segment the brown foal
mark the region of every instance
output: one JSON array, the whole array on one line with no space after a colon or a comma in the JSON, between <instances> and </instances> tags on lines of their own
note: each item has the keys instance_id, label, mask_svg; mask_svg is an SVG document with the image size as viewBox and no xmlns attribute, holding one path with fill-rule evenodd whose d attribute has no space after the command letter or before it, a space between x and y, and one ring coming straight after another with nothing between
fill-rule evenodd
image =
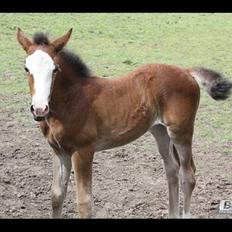
<instances>
[{"instance_id":1,"label":"brown foal","mask_svg":"<svg viewBox=\"0 0 232 232\"><path fill-rule=\"evenodd\" d=\"M159 151L163 159L167 177L169 193L169 217L174 218L180 217L179 210L179 178L180 180L184 198L183 217L190 217L190 202L195 183L194 173L196 169L192 157L192 141L195 116L198 108L200 97L200 85L208 92L211 97L217 100L224 100L229 96L232 84L219 73L205 68L192 68L186 69L164 64L151 64L145 65L122 77L109 79L97 77L92 75L85 64L74 54L64 48L70 37L72 30L52 42L43 33L37 33L32 40L28 39L19 28L17 34L17 39L27 54L25 69L28 74L29 85L32 98L31 111L35 120L40 121L40 127L46 139L54 151L52 194L52 216L56 218L61 216L62 207L66 193L72 165L73 166L77 188L79 214L81 218L89 218L92 214L92 163L95 152L124 145L138 138L148 131L152 133L157 143Z\"/></svg>"}]
</instances>

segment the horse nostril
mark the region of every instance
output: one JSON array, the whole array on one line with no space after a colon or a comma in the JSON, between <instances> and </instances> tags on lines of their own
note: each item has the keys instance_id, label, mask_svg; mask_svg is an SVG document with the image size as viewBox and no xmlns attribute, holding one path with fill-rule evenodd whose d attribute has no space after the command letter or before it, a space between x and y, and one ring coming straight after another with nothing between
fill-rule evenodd
<instances>
[{"instance_id":1,"label":"horse nostril","mask_svg":"<svg viewBox=\"0 0 232 232\"><path fill-rule=\"evenodd\" d=\"M31 105L30 110L32 112L34 112L34 109L33 105Z\"/></svg>"},{"instance_id":2,"label":"horse nostril","mask_svg":"<svg viewBox=\"0 0 232 232\"><path fill-rule=\"evenodd\" d=\"M49 110L49 108L47 104L44 111L44 112L48 112Z\"/></svg>"}]
</instances>

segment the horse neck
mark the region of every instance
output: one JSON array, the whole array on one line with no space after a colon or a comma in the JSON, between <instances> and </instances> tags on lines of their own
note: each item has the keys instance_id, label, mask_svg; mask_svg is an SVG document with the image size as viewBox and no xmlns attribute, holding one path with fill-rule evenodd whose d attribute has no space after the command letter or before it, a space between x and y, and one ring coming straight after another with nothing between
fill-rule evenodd
<instances>
[{"instance_id":1,"label":"horse neck","mask_svg":"<svg viewBox=\"0 0 232 232\"><path fill-rule=\"evenodd\" d=\"M79 91L80 92L83 81L81 78L77 77L74 76L69 73L62 71L60 72L59 72L55 78L54 83L52 90L50 104L51 106L51 110L55 110L56 112L62 110L62 111L67 110L68 104L69 104L73 101L74 95L78 95Z\"/></svg>"}]
</instances>

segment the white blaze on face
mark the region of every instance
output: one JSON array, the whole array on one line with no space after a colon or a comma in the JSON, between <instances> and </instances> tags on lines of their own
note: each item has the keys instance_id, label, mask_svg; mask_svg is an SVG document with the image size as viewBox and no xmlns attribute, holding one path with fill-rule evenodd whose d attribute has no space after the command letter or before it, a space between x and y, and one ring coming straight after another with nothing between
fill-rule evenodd
<instances>
[{"instance_id":1,"label":"white blaze on face","mask_svg":"<svg viewBox=\"0 0 232 232\"><path fill-rule=\"evenodd\" d=\"M45 108L48 104L51 88L52 79L53 71L55 67L54 63L51 57L45 52L41 50L36 50L35 52L27 57L25 65L31 75L33 75L34 81L34 93L32 97L32 104L36 110L36 108L38 108L45 109Z\"/></svg>"}]
</instances>

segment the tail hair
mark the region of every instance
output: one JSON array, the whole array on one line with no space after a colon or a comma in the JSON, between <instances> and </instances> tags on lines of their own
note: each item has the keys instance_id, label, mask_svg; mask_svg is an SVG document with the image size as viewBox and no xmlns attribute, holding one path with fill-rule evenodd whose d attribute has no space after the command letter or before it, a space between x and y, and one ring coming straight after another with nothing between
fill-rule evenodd
<instances>
[{"instance_id":1,"label":"tail hair","mask_svg":"<svg viewBox=\"0 0 232 232\"><path fill-rule=\"evenodd\" d=\"M201 87L203 87L212 98L216 100L224 100L228 98L230 96L232 87L232 82L226 79L224 75L220 72L209 69L202 67L195 67L190 70L190 73L195 79Z\"/></svg>"}]
</instances>

